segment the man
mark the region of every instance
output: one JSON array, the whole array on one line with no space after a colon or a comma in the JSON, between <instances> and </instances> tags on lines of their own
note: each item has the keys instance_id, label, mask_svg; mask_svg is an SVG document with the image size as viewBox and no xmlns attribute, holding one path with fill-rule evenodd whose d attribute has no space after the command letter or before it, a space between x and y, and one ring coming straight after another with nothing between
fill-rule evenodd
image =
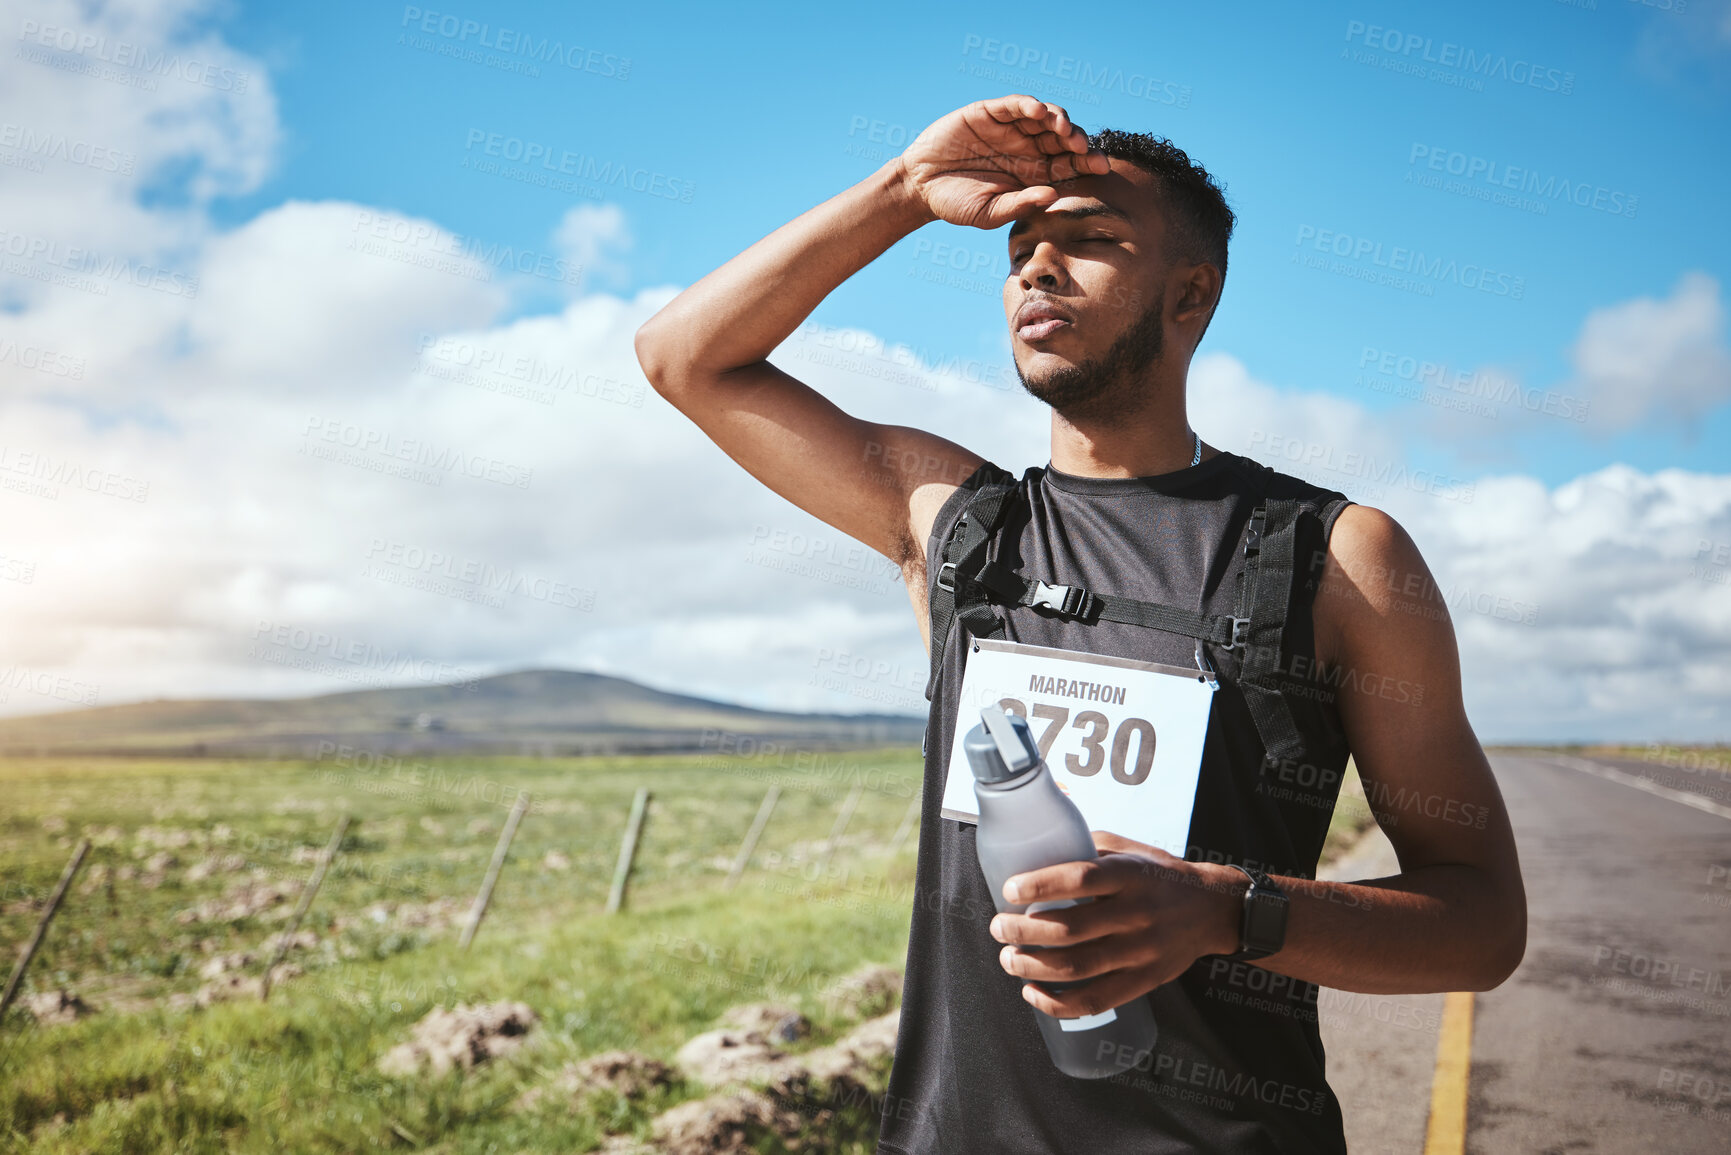
<instances>
[{"instance_id":1,"label":"man","mask_svg":"<svg viewBox=\"0 0 1731 1155\"><path fill-rule=\"evenodd\" d=\"M1491 770L1462 710L1456 646L1446 612L1413 612L1412 591L1435 588L1414 543L1389 516L1201 443L1185 416L1187 366L1220 298L1233 217L1213 180L1170 143L1118 132L1090 140L1061 107L1019 94L971 104L940 119L873 175L780 228L686 290L637 332L637 354L653 386L764 485L899 564L934 662L917 879L900 1031L879 1150L910 1155L992 1152L1344 1151L1339 1107L1325 1084L1314 984L1376 994L1491 989L1513 972L1525 949L1525 901L1512 834ZM957 701L975 637L997 635L1067 653L1133 659L1215 677L1184 859L1106 828L1093 833L1101 857L1022 873L1005 882L1006 904L1092 898L1068 909L996 914L975 855L973 824L939 812L957 725L973 725ZM1051 463L1016 480L958 444L913 428L858 421L766 360L828 293L911 231L936 220L988 230L1011 224L1004 301L1017 368L1027 390L1051 405ZM1122 1074L1074 1079L1053 1068L1027 1004L1063 1020L1095 1015L1145 995L1161 1032L1152 1052L1128 1056ZM1400 861L1399 875L1350 885L1312 881L1349 750ZM1007 495L982 544L955 569L957 522L988 491ZM1152 629L1121 601L1111 614L1064 599L1074 588L1177 610ZM934 638L927 614L935 599L943 632Z\"/></svg>"}]
</instances>

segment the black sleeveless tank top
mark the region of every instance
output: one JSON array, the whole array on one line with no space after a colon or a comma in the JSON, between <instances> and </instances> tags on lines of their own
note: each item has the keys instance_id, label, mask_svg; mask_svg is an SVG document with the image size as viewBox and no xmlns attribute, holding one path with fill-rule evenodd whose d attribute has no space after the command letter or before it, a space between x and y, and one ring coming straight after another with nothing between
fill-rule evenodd
<instances>
[{"instance_id":1,"label":"black sleeveless tank top","mask_svg":"<svg viewBox=\"0 0 1731 1155\"><path fill-rule=\"evenodd\" d=\"M975 853L975 826L939 814L967 646L959 620L953 624L934 685L928 725L916 880L897 1049L883 1106L878 1152L893 1155L1002 1155L1028 1153L1345 1152L1340 1107L1326 1083L1315 986L1210 956L1147 996L1160 1030L1155 1052L1140 1067L1101 1080L1072 1079L1053 1066L1018 978L1003 971L988 924L996 910ZM1224 451L1196 466L1155 477L1099 480L1031 466L1020 480L1019 498L988 554L1026 577L1213 614L1233 614L1248 522L1257 503L1270 497L1301 502L1286 657L1294 669L1315 668L1311 607L1330 528L1348 499ZM1331 693L1291 696L1295 721L1306 743L1305 766L1264 766L1264 750L1235 677L1238 663L1211 652L1221 685L1214 697L1188 840L1190 860L1238 863L1286 876L1314 877L1348 751ZM1008 640L1193 668L1193 639L1145 627L1102 621L1089 625L1029 607L994 605ZM995 467L983 466L943 505L926 548L929 597L952 526Z\"/></svg>"}]
</instances>

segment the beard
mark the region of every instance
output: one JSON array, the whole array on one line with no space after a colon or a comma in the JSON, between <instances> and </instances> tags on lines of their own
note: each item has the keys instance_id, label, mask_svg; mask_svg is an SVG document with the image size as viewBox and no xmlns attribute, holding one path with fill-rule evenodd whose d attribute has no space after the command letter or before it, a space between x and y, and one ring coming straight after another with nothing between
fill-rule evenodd
<instances>
[{"instance_id":1,"label":"beard","mask_svg":"<svg viewBox=\"0 0 1731 1155\"><path fill-rule=\"evenodd\" d=\"M1062 366L1032 380L1017 362L1017 374L1027 392L1068 418L1099 417L1114 409L1120 413L1140 407L1138 376L1160 358L1163 348L1163 288L1150 307L1119 335L1105 353L1077 364Z\"/></svg>"}]
</instances>

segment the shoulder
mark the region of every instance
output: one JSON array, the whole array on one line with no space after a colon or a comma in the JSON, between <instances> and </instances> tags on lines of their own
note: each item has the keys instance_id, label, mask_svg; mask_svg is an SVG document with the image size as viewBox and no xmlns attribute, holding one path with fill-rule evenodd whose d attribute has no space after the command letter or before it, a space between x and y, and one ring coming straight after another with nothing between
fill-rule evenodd
<instances>
[{"instance_id":1,"label":"shoulder","mask_svg":"<svg viewBox=\"0 0 1731 1155\"><path fill-rule=\"evenodd\" d=\"M1318 513L1329 509L1331 518L1350 502L1343 493L1311 482L1297 476L1285 473L1245 456L1222 451L1222 455L1228 458L1227 468L1235 477L1241 488L1263 499L1294 501Z\"/></svg>"},{"instance_id":2,"label":"shoulder","mask_svg":"<svg viewBox=\"0 0 1731 1155\"><path fill-rule=\"evenodd\" d=\"M1319 656L1390 645L1422 648L1453 647L1453 631L1446 601L1413 538L1392 516L1374 507L1352 504L1341 509L1329 536L1314 609Z\"/></svg>"},{"instance_id":3,"label":"shoulder","mask_svg":"<svg viewBox=\"0 0 1731 1155\"><path fill-rule=\"evenodd\" d=\"M984 461L958 484L943 487L931 486L917 496L920 504L915 511L916 524L923 529L922 537L928 554L941 546L942 542L968 505L992 487L1014 486L1019 483L1014 475L989 461ZM1029 479L1026 475L1020 483L1025 487Z\"/></svg>"},{"instance_id":4,"label":"shoulder","mask_svg":"<svg viewBox=\"0 0 1731 1155\"><path fill-rule=\"evenodd\" d=\"M1358 507L1342 493L1274 469L1249 458L1222 451L1227 460L1223 473L1231 478L1229 485L1241 496L1243 516L1248 517L1251 506L1265 506L1271 502L1288 502L1297 507L1295 516L1282 522L1292 525L1295 535L1295 580L1307 574L1310 582L1317 581L1317 570L1330 548L1335 527L1345 511Z\"/></svg>"}]
</instances>

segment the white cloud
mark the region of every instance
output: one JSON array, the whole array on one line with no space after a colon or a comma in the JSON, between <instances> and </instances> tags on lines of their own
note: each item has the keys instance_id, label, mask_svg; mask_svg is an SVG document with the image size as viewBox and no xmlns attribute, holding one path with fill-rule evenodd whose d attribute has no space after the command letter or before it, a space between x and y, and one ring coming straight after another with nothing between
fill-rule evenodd
<instances>
[{"instance_id":1,"label":"white cloud","mask_svg":"<svg viewBox=\"0 0 1731 1155\"><path fill-rule=\"evenodd\" d=\"M1731 477L1666 470L1650 475L1615 464L1551 490L1529 477L1481 478L1472 504L1426 503L1406 519L1448 601L1462 651L1469 711L1482 732L1504 739L1569 738L1606 734L1645 738L1725 738L1724 704L1731 689L1731 593L1726 564L1713 565L1713 551L1731 545Z\"/></svg>"},{"instance_id":2,"label":"white cloud","mask_svg":"<svg viewBox=\"0 0 1731 1155\"><path fill-rule=\"evenodd\" d=\"M568 259L583 270L582 284L591 288L621 283L627 276L630 269L621 257L632 248L633 241L623 211L616 204L580 205L568 209L554 231L554 242Z\"/></svg>"},{"instance_id":3,"label":"white cloud","mask_svg":"<svg viewBox=\"0 0 1731 1155\"><path fill-rule=\"evenodd\" d=\"M0 71L0 106L6 110L0 152L19 159L0 169L8 227L117 255L166 252L196 243L209 229L202 211L216 195L239 195L257 189L271 168L281 135L270 77L259 63L196 25L215 5L206 0L90 5L68 0L6 0L0 4L0 23L11 33L7 67ZM137 194L153 189L158 207L142 208Z\"/></svg>"},{"instance_id":4,"label":"white cloud","mask_svg":"<svg viewBox=\"0 0 1731 1155\"><path fill-rule=\"evenodd\" d=\"M2 290L17 308L0 314L0 545L0 620L12 665L0 671L5 712L159 696L287 694L553 664L601 669L681 690L782 708L917 710L926 666L906 592L885 562L765 490L644 383L632 347L633 331L676 292L667 286L624 296L588 291L547 315L511 316L525 266L439 226L346 201L287 202L225 232L206 221L199 200L217 188L251 187L268 168L277 132L265 73L218 43L196 40L199 53L249 72L248 92L220 94L164 77L154 94L22 60L0 79L5 104L56 131L125 144L140 161L189 157L191 200L139 208L141 181L64 165L0 169L17 227L62 243L102 246L199 277L197 294L114 283L105 294L8 277ZM1692 559L1702 543L1731 542L1726 478L1610 468L1552 490L1527 477L1480 479L1474 501L1444 501L1405 481L1410 447L1356 402L1272 386L1220 354L1197 360L1190 402L1203 437L1389 508L1409 526L1444 582L1538 605L1536 625L1457 613L1474 714L1487 733L1712 733L1731 649L1725 587ZM1007 358L933 361L866 331L805 325L773 359L862 418L929 427L1016 471L1048 459L1048 411L1023 393ZM1717 314L1717 290L1686 280L1669 301L1622 305L1588 320L1584 361L1600 381L1695 365ZM549 252L603 273L629 250L630 227L617 207L571 211L547 241ZM108 35L171 42L189 22L120 7L92 17ZM80 372L58 372L5 353L9 341L76 354ZM1673 409L1696 403L1703 376L1664 377Z\"/></svg>"},{"instance_id":5,"label":"white cloud","mask_svg":"<svg viewBox=\"0 0 1731 1155\"><path fill-rule=\"evenodd\" d=\"M292 201L269 210L205 246L199 304L187 313L187 361L195 363L188 383L221 384L222 392L252 395L291 387L296 393L327 395L369 390L415 363L423 335L493 319L508 302L491 266L463 254L451 235L430 221L385 216L366 206L347 203Z\"/></svg>"},{"instance_id":6,"label":"white cloud","mask_svg":"<svg viewBox=\"0 0 1731 1155\"><path fill-rule=\"evenodd\" d=\"M1725 313L1717 280L1703 272L1685 273L1668 299L1638 298L1591 311L1571 352L1579 391L1592 402L1590 423L1601 428L1624 429L1651 417L1690 421L1731 399L1731 348L1726 345Z\"/></svg>"},{"instance_id":7,"label":"white cloud","mask_svg":"<svg viewBox=\"0 0 1731 1155\"><path fill-rule=\"evenodd\" d=\"M1213 353L1198 357L1192 364L1188 397L1192 426L1211 444L1333 488L1352 487L1365 479L1365 463L1399 461L1399 446L1387 423L1376 419L1356 402L1331 395L1280 389L1255 379L1246 366L1229 354Z\"/></svg>"}]
</instances>

